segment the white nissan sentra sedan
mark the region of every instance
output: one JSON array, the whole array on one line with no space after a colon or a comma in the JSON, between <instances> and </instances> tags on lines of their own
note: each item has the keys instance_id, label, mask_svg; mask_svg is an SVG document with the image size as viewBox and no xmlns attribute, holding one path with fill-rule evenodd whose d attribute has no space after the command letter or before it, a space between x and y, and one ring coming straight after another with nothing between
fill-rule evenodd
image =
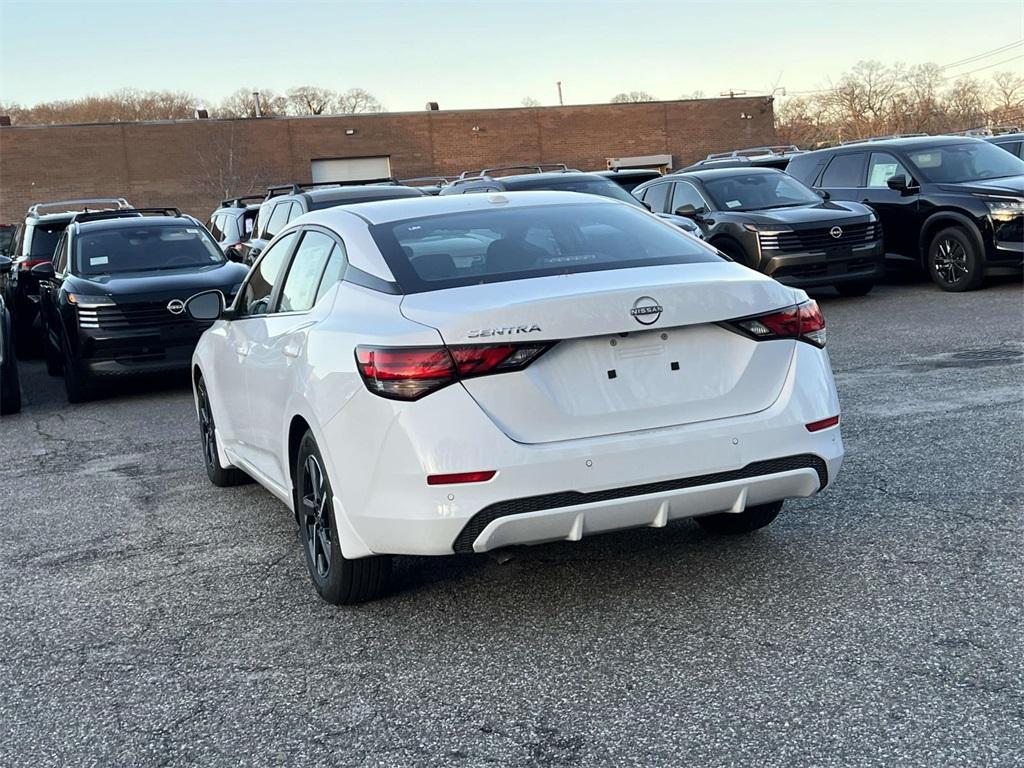
<instances>
[{"instance_id":1,"label":"white nissan sentra sedan","mask_svg":"<svg viewBox=\"0 0 1024 768\"><path fill-rule=\"evenodd\" d=\"M195 393L208 475L219 486L255 479L296 513L311 578L321 597L335 604L373 599L386 587L391 555L452 555L584 536L690 517L710 532L747 533L771 523L787 498L812 496L835 479L843 456L837 396L825 346L825 322L816 304L798 291L720 256L716 251L635 206L578 193L514 192L374 202L314 212L296 219L270 242L229 309L218 292L199 293L186 304L193 319L215 321L200 340L193 359Z\"/></svg>"}]
</instances>

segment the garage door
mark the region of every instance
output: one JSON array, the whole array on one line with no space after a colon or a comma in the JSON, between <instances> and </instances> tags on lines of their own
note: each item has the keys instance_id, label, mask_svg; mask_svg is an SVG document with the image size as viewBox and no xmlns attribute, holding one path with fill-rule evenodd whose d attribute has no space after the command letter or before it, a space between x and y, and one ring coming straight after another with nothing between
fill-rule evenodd
<instances>
[{"instance_id":1,"label":"garage door","mask_svg":"<svg viewBox=\"0 0 1024 768\"><path fill-rule=\"evenodd\" d=\"M389 156L377 157L344 158L326 159L315 159L310 162L313 182L333 181L358 180L385 178L391 177L390 160Z\"/></svg>"}]
</instances>

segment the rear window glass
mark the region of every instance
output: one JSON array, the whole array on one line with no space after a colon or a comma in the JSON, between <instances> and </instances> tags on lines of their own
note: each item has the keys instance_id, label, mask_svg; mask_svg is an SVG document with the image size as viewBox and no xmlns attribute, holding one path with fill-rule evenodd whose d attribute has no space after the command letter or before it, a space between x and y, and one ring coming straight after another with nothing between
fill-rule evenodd
<instances>
[{"instance_id":1,"label":"rear window glass","mask_svg":"<svg viewBox=\"0 0 1024 768\"><path fill-rule=\"evenodd\" d=\"M76 238L77 274L88 275L203 267L223 263L224 257L219 248L201 226L190 225L169 225L165 226L121 227L83 233Z\"/></svg>"},{"instance_id":2,"label":"rear window glass","mask_svg":"<svg viewBox=\"0 0 1024 768\"><path fill-rule=\"evenodd\" d=\"M720 261L718 256L675 227L664 224L641 209L607 203L499 208L432 216L372 226L371 233L405 294L482 283L499 282L536 277L648 266Z\"/></svg>"},{"instance_id":3,"label":"rear window glass","mask_svg":"<svg viewBox=\"0 0 1024 768\"><path fill-rule=\"evenodd\" d=\"M68 222L64 221L58 224L48 225L37 224L33 227L28 256L35 257L51 258L55 250L59 240Z\"/></svg>"}]
</instances>

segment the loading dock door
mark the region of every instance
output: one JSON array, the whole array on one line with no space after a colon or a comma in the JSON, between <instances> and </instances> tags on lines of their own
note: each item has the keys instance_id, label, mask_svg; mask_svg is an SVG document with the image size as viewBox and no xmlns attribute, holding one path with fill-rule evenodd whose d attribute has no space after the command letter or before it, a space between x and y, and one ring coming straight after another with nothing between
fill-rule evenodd
<instances>
[{"instance_id":1,"label":"loading dock door","mask_svg":"<svg viewBox=\"0 0 1024 768\"><path fill-rule=\"evenodd\" d=\"M390 160L389 156L377 157L344 158L326 159L312 159L311 164L311 173L313 182L333 181L362 180L391 177Z\"/></svg>"}]
</instances>

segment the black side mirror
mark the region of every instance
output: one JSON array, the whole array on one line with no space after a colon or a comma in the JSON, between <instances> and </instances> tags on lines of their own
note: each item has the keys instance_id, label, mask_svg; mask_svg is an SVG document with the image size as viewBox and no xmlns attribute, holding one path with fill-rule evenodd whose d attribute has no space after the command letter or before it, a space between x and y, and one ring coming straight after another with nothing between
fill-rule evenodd
<instances>
[{"instance_id":1,"label":"black side mirror","mask_svg":"<svg viewBox=\"0 0 1024 768\"><path fill-rule=\"evenodd\" d=\"M697 209L691 204L685 204L680 206L674 211L674 215L690 219L696 219L698 215Z\"/></svg>"},{"instance_id":2,"label":"black side mirror","mask_svg":"<svg viewBox=\"0 0 1024 768\"><path fill-rule=\"evenodd\" d=\"M8 273L11 269L13 263L12 259L5 255L0 255L0 274L4 274Z\"/></svg>"},{"instance_id":3,"label":"black side mirror","mask_svg":"<svg viewBox=\"0 0 1024 768\"><path fill-rule=\"evenodd\" d=\"M823 200L828 201L831 199L831 194L827 190L821 189L816 189L814 190Z\"/></svg>"},{"instance_id":4,"label":"black side mirror","mask_svg":"<svg viewBox=\"0 0 1024 768\"><path fill-rule=\"evenodd\" d=\"M896 174L888 179L886 183L889 188L905 194L910 190L910 184L905 174Z\"/></svg>"},{"instance_id":5,"label":"black side mirror","mask_svg":"<svg viewBox=\"0 0 1024 768\"><path fill-rule=\"evenodd\" d=\"M53 278L55 274L54 268L52 262L43 262L32 267L29 274L39 279L46 279Z\"/></svg>"},{"instance_id":6,"label":"black side mirror","mask_svg":"<svg viewBox=\"0 0 1024 768\"><path fill-rule=\"evenodd\" d=\"M217 289L196 294L185 301L185 311L191 319L203 322L212 322L222 317L225 312L225 302L224 295Z\"/></svg>"},{"instance_id":7,"label":"black side mirror","mask_svg":"<svg viewBox=\"0 0 1024 768\"><path fill-rule=\"evenodd\" d=\"M225 250L225 255L228 260L238 263L242 263L243 259L241 251L236 247L232 246Z\"/></svg>"}]
</instances>

